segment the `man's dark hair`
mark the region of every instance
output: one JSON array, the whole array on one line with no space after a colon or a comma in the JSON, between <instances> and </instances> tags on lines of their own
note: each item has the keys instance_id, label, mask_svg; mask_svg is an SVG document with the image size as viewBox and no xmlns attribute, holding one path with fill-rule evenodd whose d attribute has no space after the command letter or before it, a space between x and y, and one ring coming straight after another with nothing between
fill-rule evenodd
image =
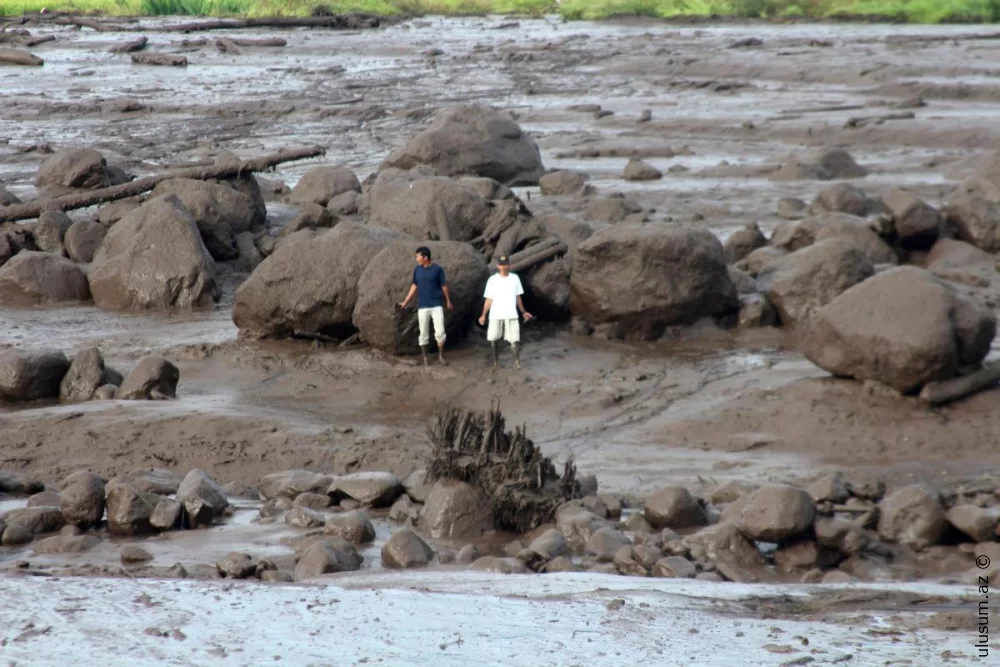
<instances>
[{"instance_id":1,"label":"man's dark hair","mask_svg":"<svg viewBox=\"0 0 1000 667\"><path fill-rule=\"evenodd\" d=\"M432 260L431 252L429 248L425 246L421 246L416 249L416 254L422 255L424 257L428 260Z\"/></svg>"}]
</instances>

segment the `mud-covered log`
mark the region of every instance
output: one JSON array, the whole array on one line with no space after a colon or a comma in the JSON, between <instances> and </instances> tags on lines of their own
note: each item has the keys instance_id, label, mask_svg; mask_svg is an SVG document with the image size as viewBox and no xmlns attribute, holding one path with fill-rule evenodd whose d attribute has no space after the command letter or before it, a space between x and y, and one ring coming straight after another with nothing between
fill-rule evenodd
<instances>
[{"instance_id":1,"label":"mud-covered log","mask_svg":"<svg viewBox=\"0 0 1000 667\"><path fill-rule=\"evenodd\" d=\"M249 173L266 171L278 164L320 156L325 153L324 149L315 147L291 150L230 164L182 168L115 186L10 206L0 207L0 222L38 218L44 210L73 210L142 194L151 190L162 181L177 178L205 180L229 178Z\"/></svg>"},{"instance_id":2,"label":"mud-covered log","mask_svg":"<svg viewBox=\"0 0 1000 667\"><path fill-rule=\"evenodd\" d=\"M992 387L1000 383L1000 362L987 363L983 368L969 374L949 380L927 383L919 394L920 398L931 405L940 405L955 401L988 388Z\"/></svg>"},{"instance_id":3,"label":"mud-covered log","mask_svg":"<svg viewBox=\"0 0 1000 667\"><path fill-rule=\"evenodd\" d=\"M131 55L132 64L159 66L186 67L188 63L187 58L183 56L170 54L150 53L135 53Z\"/></svg>"},{"instance_id":4,"label":"mud-covered log","mask_svg":"<svg viewBox=\"0 0 1000 667\"><path fill-rule=\"evenodd\" d=\"M0 65L6 64L24 66L43 66L44 60L26 51L16 49L0 47Z\"/></svg>"},{"instance_id":5,"label":"mud-covered log","mask_svg":"<svg viewBox=\"0 0 1000 667\"><path fill-rule=\"evenodd\" d=\"M556 508L563 503L580 495L580 488L572 461L567 461L560 475L555 466L527 436L523 427L507 432L505 419L497 407L493 407L487 414L453 409L442 410L429 434L434 449L427 475L428 484L440 479L456 479L474 485L491 504L494 525L497 529L527 532L553 519Z\"/></svg>"},{"instance_id":6,"label":"mud-covered log","mask_svg":"<svg viewBox=\"0 0 1000 667\"><path fill-rule=\"evenodd\" d=\"M233 55L243 55L245 52L232 40L225 37L216 39L216 45L219 51L223 53L227 53Z\"/></svg>"},{"instance_id":7,"label":"mud-covered log","mask_svg":"<svg viewBox=\"0 0 1000 667\"><path fill-rule=\"evenodd\" d=\"M280 17L237 19L219 19L195 21L162 26L152 29L158 32L192 32L257 28L297 28L301 27L316 28L343 29L374 28L379 27L381 21L379 17L359 14L346 14L342 15L307 17Z\"/></svg>"},{"instance_id":8,"label":"mud-covered log","mask_svg":"<svg viewBox=\"0 0 1000 667\"><path fill-rule=\"evenodd\" d=\"M132 53L140 51L144 49L148 43L148 37L142 36L137 39L113 46L109 50L110 53Z\"/></svg>"},{"instance_id":9,"label":"mud-covered log","mask_svg":"<svg viewBox=\"0 0 1000 667\"><path fill-rule=\"evenodd\" d=\"M265 47L270 48L287 46L287 41L282 38L232 38L229 40L238 46L245 47Z\"/></svg>"}]
</instances>

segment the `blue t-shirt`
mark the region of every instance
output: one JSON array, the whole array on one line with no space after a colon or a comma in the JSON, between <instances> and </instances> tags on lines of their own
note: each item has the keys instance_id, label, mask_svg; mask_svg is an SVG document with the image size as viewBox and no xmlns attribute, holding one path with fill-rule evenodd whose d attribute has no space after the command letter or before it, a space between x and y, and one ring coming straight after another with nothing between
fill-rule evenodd
<instances>
[{"instance_id":1,"label":"blue t-shirt","mask_svg":"<svg viewBox=\"0 0 1000 667\"><path fill-rule=\"evenodd\" d=\"M443 291L442 287L447 284L444 271L438 264L432 264L426 268L419 265L414 268L412 281L418 290L418 308L432 308L444 305Z\"/></svg>"}]
</instances>

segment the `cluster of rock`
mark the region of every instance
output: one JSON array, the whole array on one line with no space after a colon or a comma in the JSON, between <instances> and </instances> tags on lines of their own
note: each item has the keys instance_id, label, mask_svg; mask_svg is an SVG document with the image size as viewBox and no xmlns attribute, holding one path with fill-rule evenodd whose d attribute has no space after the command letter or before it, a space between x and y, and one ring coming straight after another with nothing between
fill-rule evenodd
<instances>
[{"instance_id":1,"label":"cluster of rock","mask_svg":"<svg viewBox=\"0 0 1000 667\"><path fill-rule=\"evenodd\" d=\"M69 403L93 400L142 400L175 398L179 375L177 367L160 356L148 356L140 359L127 376L106 365L99 349L94 347L82 350L69 360L62 351L33 351L13 349L0 352L0 401L17 402L58 398Z\"/></svg>"},{"instance_id":2,"label":"cluster of rock","mask_svg":"<svg viewBox=\"0 0 1000 667\"><path fill-rule=\"evenodd\" d=\"M0 472L0 492L12 494L33 493L26 508L12 510L0 516L0 545L9 546L29 543L37 536L57 532L61 533L38 541L32 546L37 553L60 553L84 551L94 547L99 541L95 534L85 532L104 527L111 536L135 536L177 529L208 526L226 514L229 504L225 490L201 470L192 470L182 479L167 470L141 469L108 481L93 472L81 471L69 475L61 484L58 492L45 490L42 485L22 474Z\"/></svg>"}]
</instances>

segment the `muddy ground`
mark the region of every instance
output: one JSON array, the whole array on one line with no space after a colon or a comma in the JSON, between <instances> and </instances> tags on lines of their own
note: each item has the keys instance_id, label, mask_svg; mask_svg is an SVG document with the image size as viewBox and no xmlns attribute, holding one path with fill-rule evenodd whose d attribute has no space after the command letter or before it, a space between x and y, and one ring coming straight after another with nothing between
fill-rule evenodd
<instances>
[{"instance_id":1,"label":"muddy ground","mask_svg":"<svg viewBox=\"0 0 1000 667\"><path fill-rule=\"evenodd\" d=\"M32 50L47 61L44 68L0 68L0 182L25 199L46 146L89 145L136 174L207 160L226 149L247 157L295 145L323 145L326 157L282 166L269 177L292 184L315 164L347 165L363 178L443 105L477 100L512 110L541 145L545 166L586 170L601 193L626 192L665 224L707 228L723 237L752 220L768 231L777 224L776 203L782 197L812 198L826 184L815 181L774 182L767 169L815 147L843 146L872 173L855 183L870 192L903 184L938 206L970 156L1000 146L1000 86L996 82L1000 41L975 38L987 28L844 25L674 25L639 22L591 24L536 20L430 18L363 32L236 30L231 36L286 38L286 48L252 48L237 56L182 43L202 36L149 32L152 50L186 54L187 68L141 67L107 49L134 36L61 27L33 31L58 37ZM220 305L208 313L126 316L90 308L4 310L0 315L0 346L74 350L98 344L110 366L126 368L147 353L164 354L182 371L177 402L0 407L0 469L22 470L50 482L83 467L110 477L138 467L203 468L220 480L253 483L263 474L301 466L333 472L385 469L402 476L424 465L427 422L440 404L485 408L495 401L558 461L573 455L582 474L597 474L602 491L640 497L671 481L702 493L727 480L807 481L834 470L875 469L893 486L926 479L945 489L1000 474L1000 389L940 409L829 377L797 354L793 338L778 329L733 333L702 329L677 331L674 340L638 346L575 338L559 326L543 322L527 326L523 370L489 370L483 330L450 353L450 366L425 369L412 359L301 342L251 343L240 340L230 317L235 274ZM516 189L534 211L582 215L579 199L540 196L536 187ZM928 103L911 118L845 128L848 119L890 113L889 106L918 95ZM629 183L620 174L633 150L667 173L661 182ZM106 104L122 95L140 102L142 110L122 113ZM615 114L601 118L569 107L595 103ZM748 36L764 41L755 47L729 48ZM652 111L651 122L635 122L644 108Z\"/></svg>"}]
</instances>

